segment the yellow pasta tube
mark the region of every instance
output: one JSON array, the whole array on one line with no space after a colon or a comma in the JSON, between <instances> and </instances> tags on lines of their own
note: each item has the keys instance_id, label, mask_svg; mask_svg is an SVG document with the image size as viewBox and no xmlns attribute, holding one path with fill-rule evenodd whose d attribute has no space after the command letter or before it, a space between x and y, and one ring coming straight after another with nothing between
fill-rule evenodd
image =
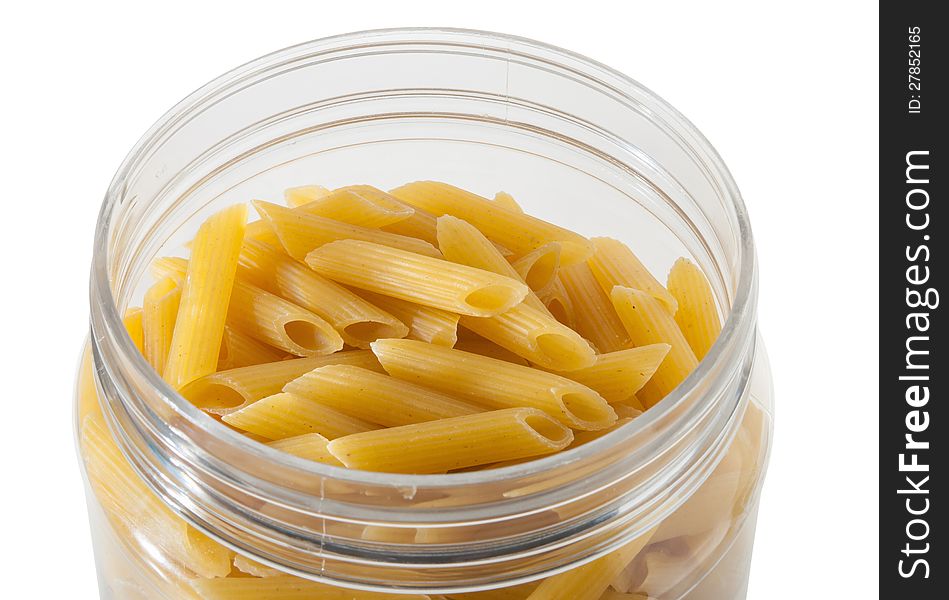
<instances>
[{"instance_id":1,"label":"yellow pasta tube","mask_svg":"<svg viewBox=\"0 0 949 600\"><path fill-rule=\"evenodd\" d=\"M436 220L434 216L427 212L416 207L403 203L414 211L412 216L400 221L387 225L381 227L382 230L395 234L419 239L434 245L437 243L436 232Z\"/></svg>"},{"instance_id":2,"label":"yellow pasta tube","mask_svg":"<svg viewBox=\"0 0 949 600\"><path fill-rule=\"evenodd\" d=\"M576 568L543 580L536 590L529 596L527 600L598 600L624 568L642 551L654 534L654 529L641 535L621 548L602 557Z\"/></svg>"},{"instance_id":3,"label":"yellow pasta tube","mask_svg":"<svg viewBox=\"0 0 949 600\"><path fill-rule=\"evenodd\" d=\"M540 291L552 283L560 267L561 245L557 242L551 242L533 250L510 262L514 268L529 287L536 292Z\"/></svg>"},{"instance_id":4,"label":"yellow pasta tube","mask_svg":"<svg viewBox=\"0 0 949 600\"><path fill-rule=\"evenodd\" d=\"M676 299L672 295L648 270L628 247L620 241L610 238L599 237L590 239L596 249L588 263L596 279L607 294L617 285L641 290L651 295L660 301L670 314L675 314L677 307Z\"/></svg>"},{"instance_id":5,"label":"yellow pasta tube","mask_svg":"<svg viewBox=\"0 0 949 600\"><path fill-rule=\"evenodd\" d=\"M492 590L477 592L454 594L450 594L446 596L449 600L525 600L530 594L539 585L538 581L525 584Z\"/></svg>"},{"instance_id":6,"label":"yellow pasta tube","mask_svg":"<svg viewBox=\"0 0 949 600\"><path fill-rule=\"evenodd\" d=\"M257 401L239 410L226 414L221 418L228 424L238 429L249 432L270 440L277 440L312 433L318 433L330 439L375 429L375 425L339 412L312 400L287 393L278 393Z\"/></svg>"},{"instance_id":7,"label":"yellow pasta tube","mask_svg":"<svg viewBox=\"0 0 949 600\"><path fill-rule=\"evenodd\" d=\"M123 323L127 333L135 346L140 352L144 352L144 340L143 311L141 307L134 307L126 310L123 319Z\"/></svg>"},{"instance_id":8,"label":"yellow pasta tube","mask_svg":"<svg viewBox=\"0 0 949 600\"><path fill-rule=\"evenodd\" d=\"M466 338L460 339L455 343L454 348L463 351L493 358L525 366L530 366L530 362L507 349L491 341L476 335L470 335Z\"/></svg>"},{"instance_id":9,"label":"yellow pasta tube","mask_svg":"<svg viewBox=\"0 0 949 600\"><path fill-rule=\"evenodd\" d=\"M563 268L559 272L559 280L563 283L574 310L574 324L577 332L592 343L600 353L607 353L630 347L631 340L613 306L609 294L600 287L589 266L583 263L572 266Z\"/></svg>"},{"instance_id":10,"label":"yellow pasta tube","mask_svg":"<svg viewBox=\"0 0 949 600\"><path fill-rule=\"evenodd\" d=\"M405 337L438 345L452 347L456 344L459 318L458 314L362 290L357 290L358 294L373 305L394 316L408 327L408 332Z\"/></svg>"},{"instance_id":11,"label":"yellow pasta tube","mask_svg":"<svg viewBox=\"0 0 949 600\"><path fill-rule=\"evenodd\" d=\"M670 392L694 370L698 362L689 345L675 321L666 308L650 294L643 291L619 286L615 286L611 294L614 305L635 346L664 343L670 346L669 352L642 391L637 395L647 408L654 405Z\"/></svg>"},{"instance_id":12,"label":"yellow pasta tube","mask_svg":"<svg viewBox=\"0 0 949 600\"><path fill-rule=\"evenodd\" d=\"M384 429L345 436L332 441L328 446L329 451L349 468L396 473L435 473L513 459L554 453L564 448L573 440L572 431L540 410L528 408L513 408Z\"/></svg>"},{"instance_id":13,"label":"yellow pasta tube","mask_svg":"<svg viewBox=\"0 0 949 600\"><path fill-rule=\"evenodd\" d=\"M404 595L364 591L337 587L287 575L261 578L253 577L243 577L208 580L196 580L192 584L202 599L207 600L428 600L429 596L420 594Z\"/></svg>"},{"instance_id":14,"label":"yellow pasta tube","mask_svg":"<svg viewBox=\"0 0 949 600\"><path fill-rule=\"evenodd\" d=\"M192 245L192 254L182 287L180 303L165 370L165 379L175 388L215 371L230 298L236 274L238 257L244 235L247 212L246 205L235 205L213 215L199 228Z\"/></svg>"},{"instance_id":15,"label":"yellow pasta tube","mask_svg":"<svg viewBox=\"0 0 949 600\"><path fill-rule=\"evenodd\" d=\"M321 317L278 296L238 279L234 284L227 318L229 323L254 338L298 356L309 356L330 354L343 348L343 341L339 333Z\"/></svg>"},{"instance_id":16,"label":"yellow pasta tube","mask_svg":"<svg viewBox=\"0 0 949 600\"><path fill-rule=\"evenodd\" d=\"M259 219L259 220L248 223L245 232L245 240L254 240L278 248L282 248L280 241L270 224L266 219Z\"/></svg>"},{"instance_id":17,"label":"yellow pasta tube","mask_svg":"<svg viewBox=\"0 0 949 600\"><path fill-rule=\"evenodd\" d=\"M721 323L712 291L708 281L701 269L687 259L681 257L674 264L669 274L667 284L669 291L678 302L678 309L675 315L675 320L699 361L705 356L717 338L721 330Z\"/></svg>"},{"instance_id":18,"label":"yellow pasta tube","mask_svg":"<svg viewBox=\"0 0 949 600\"><path fill-rule=\"evenodd\" d=\"M329 465L344 466L327 449L328 439L317 433L310 433L271 442L266 444L273 448L301 458Z\"/></svg>"},{"instance_id":19,"label":"yellow pasta tube","mask_svg":"<svg viewBox=\"0 0 949 600\"><path fill-rule=\"evenodd\" d=\"M359 240L343 240L329 243L309 253L306 259L308 265L325 277L355 287L448 311L477 316L491 316L501 313L522 301L528 292L527 286L516 280L478 269L398 249Z\"/></svg>"},{"instance_id":20,"label":"yellow pasta tube","mask_svg":"<svg viewBox=\"0 0 949 600\"><path fill-rule=\"evenodd\" d=\"M166 277L151 286L144 295L142 313L143 335L143 353L146 359L161 376L164 372L178 311L181 294L181 289L176 278Z\"/></svg>"},{"instance_id":21,"label":"yellow pasta tube","mask_svg":"<svg viewBox=\"0 0 949 600\"><path fill-rule=\"evenodd\" d=\"M437 237L439 248L446 260L491 272L518 280L523 281L522 276L490 240L485 237L477 228L463 220L449 215L443 215L437 219ZM546 306L536 297L533 291L529 290L524 300L526 304L542 312L547 312Z\"/></svg>"},{"instance_id":22,"label":"yellow pasta tube","mask_svg":"<svg viewBox=\"0 0 949 600\"><path fill-rule=\"evenodd\" d=\"M574 433L574 440L568 448L574 448L585 444L600 438L631 422L634 417L624 417L618 419L612 426L598 431L578 431Z\"/></svg>"},{"instance_id":23,"label":"yellow pasta tube","mask_svg":"<svg viewBox=\"0 0 949 600\"><path fill-rule=\"evenodd\" d=\"M671 349L668 343L656 343L639 347L597 355L595 364L585 368L561 374L596 391L610 403L626 402L629 398L634 396L653 375Z\"/></svg>"},{"instance_id":24,"label":"yellow pasta tube","mask_svg":"<svg viewBox=\"0 0 949 600\"><path fill-rule=\"evenodd\" d=\"M293 209L257 200L252 203L262 217L270 223L287 253L297 260L303 260L307 253L330 242L349 239L366 241L432 257L440 257L438 250L429 243L418 239L360 226L300 212L300 209Z\"/></svg>"},{"instance_id":25,"label":"yellow pasta tube","mask_svg":"<svg viewBox=\"0 0 949 600\"><path fill-rule=\"evenodd\" d=\"M285 576L285 573L277 569L268 566L239 554L236 554L233 561L234 568L243 573L256 577L266 578L273 577Z\"/></svg>"},{"instance_id":26,"label":"yellow pasta tube","mask_svg":"<svg viewBox=\"0 0 949 600\"><path fill-rule=\"evenodd\" d=\"M565 264L574 264L587 259L593 253L590 241L576 233L531 216L508 210L487 199L448 184L428 181L422 181L407 184L389 192L394 196L418 209L424 210L436 216L450 214L471 223L490 239L513 251L517 255L523 255L549 242L561 242L561 261Z\"/></svg>"},{"instance_id":27,"label":"yellow pasta tube","mask_svg":"<svg viewBox=\"0 0 949 600\"><path fill-rule=\"evenodd\" d=\"M344 413L366 421L388 427L394 427L483 412L482 408L446 395L431 389L369 370L347 365L332 365L313 370L290 382L282 389L286 392L313 400Z\"/></svg>"},{"instance_id":28,"label":"yellow pasta tube","mask_svg":"<svg viewBox=\"0 0 949 600\"><path fill-rule=\"evenodd\" d=\"M593 365L596 357L594 349L578 334L552 317L549 313L534 309L525 302L518 305L496 316L485 318L462 316L459 322L466 328L516 354L544 368L561 371L572 371Z\"/></svg>"},{"instance_id":29,"label":"yellow pasta tube","mask_svg":"<svg viewBox=\"0 0 949 600\"><path fill-rule=\"evenodd\" d=\"M575 328L577 319L573 303L564 285L559 276L553 279L549 285L537 292L538 297L552 316L560 322L571 328Z\"/></svg>"},{"instance_id":30,"label":"yellow pasta tube","mask_svg":"<svg viewBox=\"0 0 949 600\"><path fill-rule=\"evenodd\" d=\"M312 202L333 192L332 190L320 185L306 185L286 189L284 192L285 201L288 207L295 208Z\"/></svg>"},{"instance_id":31,"label":"yellow pasta tube","mask_svg":"<svg viewBox=\"0 0 949 600\"><path fill-rule=\"evenodd\" d=\"M512 195L506 192L501 191L496 193L493 200L497 205L513 212L524 213L523 209L517 202Z\"/></svg>"},{"instance_id":32,"label":"yellow pasta tube","mask_svg":"<svg viewBox=\"0 0 949 600\"><path fill-rule=\"evenodd\" d=\"M242 367L274 362L282 359L287 355L238 331L230 326L225 326L217 367L218 371L222 371Z\"/></svg>"},{"instance_id":33,"label":"yellow pasta tube","mask_svg":"<svg viewBox=\"0 0 949 600\"><path fill-rule=\"evenodd\" d=\"M290 381L313 369L332 364L346 364L384 372L372 352L365 350L354 350L334 353L330 355L281 361L235 368L215 373L196 380L182 388L181 394L198 407L216 414L226 414L242 408L257 400L278 393Z\"/></svg>"},{"instance_id":34,"label":"yellow pasta tube","mask_svg":"<svg viewBox=\"0 0 949 600\"><path fill-rule=\"evenodd\" d=\"M406 336L409 328L397 318L364 300L342 286L319 275L304 265L275 250L257 242L249 241L244 244L240 257L241 275L254 279L257 284L306 309L328 321L347 344L360 348L367 348L369 343L379 338L397 338Z\"/></svg>"},{"instance_id":35,"label":"yellow pasta tube","mask_svg":"<svg viewBox=\"0 0 949 600\"><path fill-rule=\"evenodd\" d=\"M174 513L157 497L132 468L98 417L89 414L83 421L81 427L80 450L89 478L89 482L106 514L119 522L122 527L135 532L135 536L144 536L158 552L198 575L205 578L225 577L231 570L231 552L192 527Z\"/></svg>"},{"instance_id":36,"label":"yellow pasta tube","mask_svg":"<svg viewBox=\"0 0 949 600\"><path fill-rule=\"evenodd\" d=\"M296 207L296 211L365 227L377 228L407 219L415 213L414 209L383 191L368 185L356 185L337 189Z\"/></svg>"},{"instance_id":37,"label":"yellow pasta tube","mask_svg":"<svg viewBox=\"0 0 949 600\"><path fill-rule=\"evenodd\" d=\"M558 375L491 358L411 340L378 340L372 344L372 350L390 375L444 392L490 408L531 407L541 410L568 426L576 429L593 430L606 428L616 421L616 414L606 401L591 389Z\"/></svg>"}]
</instances>

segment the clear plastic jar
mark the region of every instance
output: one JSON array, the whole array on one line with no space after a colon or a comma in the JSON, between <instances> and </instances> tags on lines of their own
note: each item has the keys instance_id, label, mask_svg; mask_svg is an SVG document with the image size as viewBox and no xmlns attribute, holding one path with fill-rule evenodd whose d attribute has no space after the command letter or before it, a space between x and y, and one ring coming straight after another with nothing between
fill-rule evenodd
<instances>
[{"instance_id":1,"label":"clear plastic jar","mask_svg":"<svg viewBox=\"0 0 949 600\"><path fill-rule=\"evenodd\" d=\"M292 47L240 67L198 90L164 116L129 154L108 191L98 225L91 280L91 339L78 384L77 430L103 598L369 598L349 592L308 591L309 580L345 589L459 598L470 592L503 589L470 598L633 598L719 600L745 597L758 500L770 446L772 398L767 360L756 330L756 264L748 218L737 188L715 151L685 118L638 83L588 59L532 41L479 32L422 29L362 32ZM417 179L441 179L480 193L511 192L529 212L587 235L608 235L629 242L653 271L661 274L681 254L704 268L728 319L714 348L680 387L641 417L592 443L543 459L501 469L442 475L411 476L351 471L298 459L245 438L190 405L152 372L122 325L125 308L140 303L150 260L179 250L203 218L225 206L255 198L274 198L290 185L367 183L386 188ZM228 578L232 591L209 584L230 573L234 551L246 570L283 576L268 583L298 594L235 592L251 580L236 570Z\"/></svg>"}]
</instances>

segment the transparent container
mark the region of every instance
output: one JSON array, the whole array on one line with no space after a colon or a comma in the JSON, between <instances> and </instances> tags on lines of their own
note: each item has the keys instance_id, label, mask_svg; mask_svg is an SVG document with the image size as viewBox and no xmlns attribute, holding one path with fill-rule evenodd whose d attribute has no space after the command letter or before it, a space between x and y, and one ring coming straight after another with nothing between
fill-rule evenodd
<instances>
[{"instance_id":1,"label":"transparent container","mask_svg":"<svg viewBox=\"0 0 949 600\"><path fill-rule=\"evenodd\" d=\"M365 32L325 39L279 51L234 70L198 90L165 115L132 150L107 192L97 230L91 280L91 339L79 376L76 421L102 598L377 598L379 593L435 598L720 600L745 597L759 495L770 446L772 398L767 360L756 329L756 264L748 217L736 186L713 148L685 118L643 86L601 64L537 42L476 31L408 29ZM653 272L663 274L677 256L688 256L705 270L727 321L719 339L695 372L659 404L620 429L572 451L501 469L421 477L352 471L298 459L250 440L191 406L151 371L122 324L126 308L140 303L152 258L179 251L204 218L225 206L256 198L275 199L290 185L370 183L384 189L417 179L440 179L488 196L501 189L513 194L527 211L587 235L608 235L628 242ZM231 567L234 551L245 571ZM253 580L244 571L274 576Z\"/></svg>"}]
</instances>

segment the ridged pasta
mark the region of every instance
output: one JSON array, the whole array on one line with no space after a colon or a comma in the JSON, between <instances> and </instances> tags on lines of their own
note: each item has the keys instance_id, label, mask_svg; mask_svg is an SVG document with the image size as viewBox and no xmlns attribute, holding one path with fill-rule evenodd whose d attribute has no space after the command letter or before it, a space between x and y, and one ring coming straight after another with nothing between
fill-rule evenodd
<instances>
[{"instance_id":1,"label":"ridged pasta","mask_svg":"<svg viewBox=\"0 0 949 600\"><path fill-rule=\"evenodd\" d=\"M512 265L522 279L533 291L537 292L545 288L554 280L560 267L561 244L557 242L550 242L533 250L522 256L511 261Z\"/></svg>"},{"instance_id":2,"label":"ridged pasta","mask_svg":"<svg viewBox=\"0 0 949 600\"><path fill-rule=\"evenodd\" d=\"M574 448L585 444L600 438L631 422L635 418L626 416L618 419L614 424L607 428L596 431L578 431L574 433L574 440L568 448Z\"/></svg>"},{"instance_id":3,"label":"ridged pasta","mask_svg":"<svg viewBox=\"0 0 949 600\"><path fill-rule=\"evenodd\" d=\"M517 202L512 195L506 192L500 191L495 194L493 201L499 206L516 213L524 213L523 209Z\"/></svg>"},{"instance_id":4,"label":"ridged pasta","mask_svg":"<svg viewBox=\"0 0 949 600\"><path fill-rule=\"evenodd\" d=\"M355 185L337 189L297 206L296 211L369 228L378 228L407 219L415 213L414 209L383 191L368 185Z\"/></svg>"},{"instance_id":5,"label":"ridged pasta","mask_svg":"<svg viewBox=\"0 0 949 600\"><path fill-rule=\"evenodd\" d=\"M143 317L143 311L141 307L133 307L126 310L124 314L123 321L126 331L134 345L140 352L144 352L144 340Z\"/></svg>"},{"instance_id":6,"label":"ridged pasta","mask_svg":"<svg viewBox=\"0 0 949 600\"><path fill-rule=\"evenodd\" d=\"M233 327L226 325L219 355L217 370L222 371L242 367L279 361L287 356L287 354L254 339L240 332Z\"/></svg>"},{"instance_id":7,"label":"ridged pasta","mask_svg":"<svg viewBox=\"0 0 949 600\"><path fill-rule=\"evenodd\" d=\"M506 460L553 453L566 447L574 439L571 430L540 410L528 408L512 408L389 428L341 437L328 444L329 451L348 467L365 470L401 473L436 473Z\"/></svg>"},{"instance_id":8,"label":"ridged pasta","mask_svg":"<svg viewBox=\"0 0 949 600\"><path fill-rule=\"evenodd\" d=\"M629 336L614 308L608 292L601 289L588 264L582 263L563 268L559 272L559 279L563 284L574 308L574 324L577 332L592 343L600 353L607 353L630 347L631 343Z\"/></svg>"},{"instance_id":9,"label":"ridged pasta","mask_svg":"<svg viewBox=\"0 0 949 600\"><path fill-rule=\"evenodd\" d=\"M246 205L235 205L213 215L201 225L192 244L191 255L182 288L180 303L164 375L166 380L175 388L215 371L237 267L237 261L244 235L247 212Z\"/></svg>"},{"instance_id":10,"label":"ridged pasta","mask_svg":"<svg viewBox=\"0 0 949 600\"><path fill-rule=\"evenodd\" d=\"M377 229L364 227L300 212L300 209L292 209L258 200L253 203L262 218L268 221L288 254L298 260L303 260L309 252L331 242L339 240L362 240L431 257L440 257L438 250L428 242L414 238L391 233Z\"/></svg>"},{"instance_id":11,"label":"ridged pasta","mask_svg":"<svg viewBox=\"0 0 949 600\"><path fill-rule=\"evenodd\" d=\"M653 375L668 354L670 347L668 343L657 343L598 355L594 364L588 367L574 371L561 373L563 376L578 382L596 391L610 403L626 402L638 392Z\"/></svg>"},{"instance_id":12,"label":"ridged pasta","mask_svg":"<svg viewBox=\"0 0 949 600\"><path fill-rule=\"evenodd\" d=\"M286 384L283 391L319 402L324 405L360 419L386 427L394 427L484 412L482 408L428 388L359 367L346 365L332 365L315 369Z\"/></svg>"},{"instance_id":13,"label":"ridged pasta","mask_svg":"<svg viewBox=\"0 0 949 600\"><path fill-rule=\"evenodd\" d=\"M429 596L418 594L404 595L363 591L337 587L287 575L262 578L232 578L212 580L196 580L192 584L203 600L429 600Z\"/></svg>"},{"instance_id":14,"label":"ridged pasta","mask_svg":"<svg viewBox=\"0 0 949 600\"><path fill-rule=\"evenodd\" d=\"M463 351L493 358L525 366L531 366L528 360L519 356L503 347L472 332L467 337L461 338L454 344L454 348Z\"/></svg>"},{"instance_id":15,"label":"ridged pasta","mask_svg":"<svg viewBox=\"0 0 949 600\"><path fill-rule=\"evenodd\" d=\"M653 406L670 392L694 370L698 361L674 319L663 304L652 295L644 291L624 287L616 285L611 294L614 305L631 338L632 342L637 346L662 343L669 344L670 348L666 357L645 386L637 395L647 408Z\"/></svg>"},{"instance_id":16,"label":"ridged pasta","mask_svg":"<svg viewBox=\"0 0 949 600\"><path fill-rule=\"evenodd\" d=\"M578 429L595 430L610 426L616 419L615 413L608 403L593 390L561 376L487 357L410 340L378 340L372 344L372 350L390 375L444 392L490 408L531 407L541 410L568 426Z\"/></svg>"},{"instance_id":17,"label":"ridged pasta","mask_svg":"<svg viewBox=\"0 0 949 600\"><path fill-rule=\"evenodd\" d=\"M287 438L267 443L270 447L295 456L324 464L343 466L327 449L329 440L318 433L311 433Z\"/></svg>"},{"instance_id":18,"label":"ridged pasta","mask_svg":"<svg viewBox=\"0 0 949 600\"><path fill-rule=\"evenodd\" d=\"M507 210L490 200L445 183L425 181L406 184L389 192L412 206L426 211L437 217L448 213L474 225L487 237L512 251L517 255L523 255L549 242L561 242L561 259L564 264L574 264L587 259L593 253L589 240L576 233L531 216Z\"/></svg>"},{"instance_id":19,"label":"ridged pasta","mask_svg":"<svg viewBox=\"0 0 949 600\"><path fill-rule=\"evenodd\" d=\"M238 429L249 432L270 440L277 440L312 433L318 433L329 439L371 430L376 426L327 407L317 402L291 394L282 392L264 398L222 417L225 422Z\"/></svg>"},{"instance_id":20,"label":"ridged pasta","mask_svg":"<svg viewBox=\"0 0 949 600\"><path fill-rule=\"evenodd\" d=\"M344 287L319 275L304 265L268 246L249 240L244 245L240 256L241 276L253 280L258 285L314 313L329 322L347 344L360 348L367 348L369 343L379 338L397 338L406 336L409 328L397 318L364 300Z\"/></svg>"},{"instance_id":21,"label":"ridged pasta","mask_svg":"<svg viewBox=\"0 0 949 600\"><path fill-rule=\"evenodd\" d=\"M181 289L177 280L171 277L167 277L152 285L144 295L142 312L143 334L143 354L158 374L163 375L175 326L181 295Z\"/></svg>"},{"instance_id":22,"label":"ridged pasta","mask_svg":"<svg viewBox=\"0 0 949 600\"><path fill-rule=\"evenodd\" d=\"M699 361L705 356L718 337L721 330L721 323L712 291L709 283L703 272L693 262L681 257L674 264L669 274L667 284L669 291L678 302L678 309L675 315L675 320Z\"/></svg>"},{"instance_id":23,"label":"ridged pasta","mask_svg":"<svg viewBox=\"0 0 949 600\"><path fill-rule=\"evenodd\" d=\"M245 232L245 240L254 240L278 248L282 248L280 241L269 222L265 219L260 219L247 224Z\"/></svg>"},{"instance_id":24,"label":"ridged pasta","mask_svg":"<svg viewBox=\"0 0 949 600\"><path fill-rule=\"evenodd\" d=\"M288 207L295 208L307 204L332 193L332 190L320 185L305 185L289 188L284 191L284 200Z\"/></svg>"},{"instance_id":25,"label":"ridged pasta","mask_svg":"<svg viewBox=\"0 0 949 600\"><path fill-rule=\"evenodd\" d=\"M408 327L408 332L404 337L438 345L452 347L456 344L459 318L458 314L391 297L362 290L356 290L357 294L375 306L394 316Z\"/></svg>"},{"instance_id":26,"label":"ridged pasta","mask_svg":"<svg viewBox=\"0 0 949 600\"><path fill-rule=\"evenodd\" d=\"M553 279L550 284L536 293L538 297L544 305L549 313L557 320L572 329L576 329L577 318L573 302L568 293L559 275Z\"/></svg>"},{"instance_id":27,"label":"ridged pasta","mask_svg":"<svg viewBox=\"0 0 949 600\"><path fill-rule=\"evenodd\" d=\"M662 303L670 314L675 314L677 307L676 299L669 292L646 268L635 254L623 243L615 239L604 237L590 238L596 250L588 263L594 275L604 292L610 294L613 287L617 285L641 290L652 295Z\"/></svg>"},{"instance_id":28,"label":"ridged pasta","mask_svg":"<svg viewBox=\"0 0 949 600\"><path fill-rule=\"evenodd\" d=\"M309 253L306 258L307 265L326 277L354 287L453 312L477 316L492 316L505 311L523 300L528 291L527 286L519 281L478 269L373 243L351 239L329 243Z\"/></svg>"}]
</instances>

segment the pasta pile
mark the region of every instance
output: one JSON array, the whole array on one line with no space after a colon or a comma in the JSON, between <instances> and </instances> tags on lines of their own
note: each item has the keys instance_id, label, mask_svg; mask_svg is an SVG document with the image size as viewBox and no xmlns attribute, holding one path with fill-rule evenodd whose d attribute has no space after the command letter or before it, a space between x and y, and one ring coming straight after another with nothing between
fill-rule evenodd
<instances>
[{"instance_id":1,"label":"pasta pile","mask_svg":"<svg viewBox=\"0 0 949 600\"><path fill-rule=\"evenodd\" d=\"M282 450L328 464L373 471L426 474L510 464L575 447L620 426L658 402L688 375L716 338L721 324L709 284L699 269L685 258L675 262L666 287L655 279L626 245L609 237L590 239L524 213L509 194L487 199L441 182L412 182L388 193L364 184L331 191L315 185L287 190L287 206L256 200L251 204L261 218L247 226L248 208L238 204L209 217L191 243L191 258L161 258L152 265L157 281L145 294L142 310L143 353L153 367L190 401L230 426Z\"/></svg>"}]
</instances>

